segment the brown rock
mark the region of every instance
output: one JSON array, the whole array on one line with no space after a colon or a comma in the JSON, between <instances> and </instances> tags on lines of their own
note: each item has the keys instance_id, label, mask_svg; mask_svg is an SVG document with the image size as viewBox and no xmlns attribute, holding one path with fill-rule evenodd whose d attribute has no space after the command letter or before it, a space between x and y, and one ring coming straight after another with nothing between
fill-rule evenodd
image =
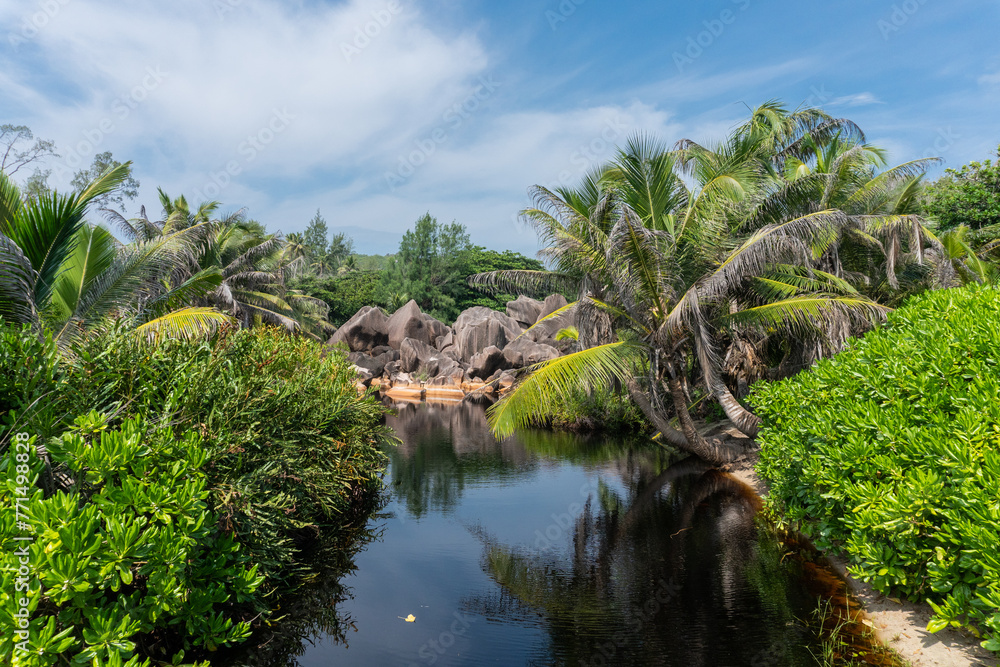
<instances>
[{"instance_id":1,"label":"brown rock","mask_svg":"<svg viewBox=\"0 0 1000 667\"><path fill-rule=\"evenodd\" d=\"M522 295L513 301L507 302L506 307L507 315L519 323L522 328L527 328L533 325L538 319L543 307L543 302Z\"/></svg>"}]
</instances>

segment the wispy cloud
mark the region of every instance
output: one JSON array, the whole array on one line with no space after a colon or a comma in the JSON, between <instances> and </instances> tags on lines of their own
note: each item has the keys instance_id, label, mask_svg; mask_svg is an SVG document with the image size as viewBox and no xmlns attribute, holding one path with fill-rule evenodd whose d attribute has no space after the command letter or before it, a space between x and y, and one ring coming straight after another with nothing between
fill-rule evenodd
<instances>
[{"instance_id":1,"label":"wispy cloud","mask_svg":"<svg viewBox=\"0 0 1000 667\"><path fill-rule=\"evenodd\" d=\"M839 106L855 107L866 106L876 104L886 104L870 92L860 93L837 97L830 101L827 105L832 107Z\"/></svg>"}]
</instances>

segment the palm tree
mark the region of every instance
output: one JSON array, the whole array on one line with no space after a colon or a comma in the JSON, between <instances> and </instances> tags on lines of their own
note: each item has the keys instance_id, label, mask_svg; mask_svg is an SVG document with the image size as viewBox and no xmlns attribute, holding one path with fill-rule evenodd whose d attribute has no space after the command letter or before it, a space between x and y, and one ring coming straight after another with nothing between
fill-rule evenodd
<instances>
[{"instance_id":1,"label":"palm tree","mask_svg":"<svg viewBox=\"0 0 1000 667\"><path fill-rule=\"evenodd\" d=\"M73 335L112 313L130 318L144 335L188 335L204 332L228 319L220 313L186 306L203 285L181 286L173 291L149 291L157 278L171 271L186 250L193 234L183 231L125 246L119 243L107 230L87 224L84 217L92 201L115 190L127 176L129 164L111 168L79 192L67 195L54 192L25 203L13 182L0 171L0 315L9 320L30 324L38 330L49 329L60 344L65 344Z\"/></svg>"},{"instance_id":2,"label":"palm tree","mask_svg":"<svg viewBox=\"0 0 1000 667\"><path fill-rule=\"evenodd\" d=\"M127 220L118 215L115 219L124 233L138 238L165 236L178 226L198 233L198 242L163 284L166 292L186 284L203 284L210 279L216 282L213 287L199 295L197 302L200 306L214 308L235 318L245 327L260 322L284 327L290 331L304 331L314 336L329 331L332 327L327 320L328 306L322 301L287 288L287 282L301 267L304 260L288 250L289 244L278 235L260 235L260 224L246 220L243 210L218 219L205 217L217 211L218 205L214 202L200 204L197 215L190 214L183 196L173 201L161 190L161 201L164 205L164 220L155 222L147 219L144 210L139 219Z\"/></svg>"},{"instance_id":3,"label":"palm tree","mask_svg":"<svg viewBox=\"0 0 1000 667\"><path fill-rule=\"evenodd\" d=\"M556 267L545 276L517 271L474 276L474 284L511 289L575 281L581 297L575 307L578 311L603 313L612 321L607 341L540 366L491 411L491 422L498 435L506 435L548 411L553 397L583 385L620 383L627 390L668 442L713 463L726 463L740 452L722 441L708 441L699 434L689 412L685 378L693 368L739 430L753 437L757 432L758 418L739 404L722 381L717 341L720 329L801 334L832 329L854 329L880 317L887 310L863 296L832 274L816 270L808 258L825 254L849 220L837 211L816 211L777 224L763 225L745 237L733 235L740 226L733 221L774 179L762 165L762 138L736 135L710 150L689 143L672 152L646 137L632 138L613 164L587 178L579 191L554 192L534 187L537 206L524 212L524 219L534 226L547 246L542 252ZM694 178L696 187L688 189L679 172ZM669 404L679 423L679 430L668 421ZM580 336L596 318L584 318ZM796 273L799 265L808 268L807 276Z\"/></svg>"}]
</instances>

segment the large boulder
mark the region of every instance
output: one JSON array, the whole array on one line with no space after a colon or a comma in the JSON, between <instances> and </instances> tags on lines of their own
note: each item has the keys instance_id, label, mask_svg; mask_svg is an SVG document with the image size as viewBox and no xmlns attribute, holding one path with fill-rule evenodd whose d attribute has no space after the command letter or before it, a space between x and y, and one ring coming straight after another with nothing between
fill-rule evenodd
<instances>
[{"instance_id":1,"label":"large boulder","mask_svg":"<svg viewBox=\"0 0 1000 667\"><path fill-rule=\"evenodd\" d=\"M575 313L568 312L539 324L525 336L536 343L551 344L553 339L560 329L576 324ZM545 298L537 321L541 320L569 304L566 298L559 294L555 294Z\"/></svg>"},{"instance_id":2,"label":"large boulder","mask_svg":"<svg viewBox=\"0 0 1000 667\"><path fill-rule=\"evenodd\" d=\"M465 363L471 362L472 357L491 346L502 348L521 334L521 326L507 315L482 306L476 306L462 312L454 324L456 350Z\"/></svg>"},{"instance_id":3,"label":"large boulder","mask_svg":"<svg viewBox=\"0 0 1000 667\"><path fill-rule=\"evenodd\" d=\"M453 331L449 328L446 334L441 336L438 336L436 340L435 345L438 350L444 350L454 346L455 340Z\"/></svg>"},{"instance_id":4,"label":"large boulder","mask_svg":"<svg viewBox=\"0 0 1000 667\"><path fill-rule=\"evenodd\" d=\"M435 373L427 371L432 364L435 372L438 366L437 360L442 354L434 348L422 341L409 338L405 338L400 345L400 366L402 371L408 373L415 373L423 369L429 376Z\"/></svg>"},{"instance_id":5,"label":"large boulder","mask_svg":"<svg viewBox=\"0 0 1000 667\"><path fill-rule=\"evenodd\" d=\"M569 304L565 297L560 294L554 294L547 297L542 304L542 307L537 319L541 319L549 315L559 309Z\"/></svg>"},{"instance_id":6,"label":"large boulder","mask_svg":"<svg viewBox=\"0 0 1000 667\"><path fill-rule=\"evenodd\" d=\"M451 328L447 325L434 318L428 314L422 314L426 325L431 331L431 337L429 341L433 346L438 339L451 333Z\"/></svg>"},{"instance_id":7,"label":"large boulder","mask_svg":"<svg viewBox=\"0 0 1000 667\"><path fill-rule=\"evenodd\" d=\"M428 325L416 302L411 300L389 317L386 326L388 337L388 343L392 348L401 350L401 346L404 339L408 338L428 344L433 344L435 337L432 327Z\"/></svg>"},{"instance_id":8,"label":"large boulder","mask_svg":"<svg viewBox=\"0 0 1000 667\"><path fill-rule=\"evenodd\" d=\"M388 318L377 308L365 306L335 332L329 340L328 344L346 343L352 352L367 352L388 342L387 326Z\"/></svg>"},{"instance_id":9,"label":"large boulder","mask_svg":"<svg viewBox=\"0 0 1000 667\"><path fill-rule=\"evenodd\" d=\"M482 379L488 378L499 369L507 366L506 360L503 351L499 348L495 346L490 346L472 357L469 368L469 372L472 377L476 377Z\"/></svg>"},{"instance_id":10,"label":"large boulder","mask_svg":"<svg viewBox=\"0 0 1000 667\"><path fill-rule=\"evenodd\" d=\"M506 307L507 315L516 321L523 328L527 328L535 324L538 319L543 307L543 302L521 295L516 300L507 302Z\"/></svg>"},{"instance_id":11,"label":"large boulder","mask_svg":"<svg viewBox=\"0 0 1000 667\"><path fill-rule=\"evenodd\" d=\"M509 365L514 368L521 368L557 358L561 355L558 349L551 346L537 343L525 337L521 337L506 346L503 351L503 355Z\"/></svg>"},{"instance_id":12,"label":"large boulder","mask_svg":"<svg viewBox=\"0 0 1000 667\"><path fill-rule=\"evenodd\" d=\"M387 364L396 360L400 354L393 349L376 356L370 356L360 352L348 354L348 356L354 365L368 371L374 377L381 377Z\"/></svg>"}]
</instances>

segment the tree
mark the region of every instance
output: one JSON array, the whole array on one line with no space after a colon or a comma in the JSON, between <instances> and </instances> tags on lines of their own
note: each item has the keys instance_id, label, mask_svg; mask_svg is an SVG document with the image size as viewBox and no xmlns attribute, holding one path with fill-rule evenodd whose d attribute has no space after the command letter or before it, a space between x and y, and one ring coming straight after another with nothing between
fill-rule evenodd
<instances>
[{"instance_id":1,"label":"tree","mask_svg":"<svg viewBox=\"0 0 1000 667\"><path fill-rule=\"evenodd\" d=\"M501 437L545 414L554 399L590 385L623 386L669 443L713 463L725 463L739 451L699 435L688 410L692 371L739 429L753 437L760 420L739 404L721 378L721 343L726 332L739 334L809 336L858 330L880 318L886 309L857 292L848 282L820 268L816 260L833 251L850 218L837 210L808 211L747 229L746 218L771 191L780 190L783 163L790 158L815 162L815 147L832 134L830 127L851 125L812 111L788 113L776 106L754 111L753 120L711 149L684 141L672 152L646 136L632 137L613 163L589 175L578 190L534 188L537 207L523 211L523 218L534 226L547 246L541 253L555 264L554 272L506 271L474 277L475 284L532 291L577 285L581 336L589 331L586 349L540 366L491 410L491 424ZM670 423L670 412L679 422L679 430ZM681 175L694 182L690 189Z\"/></svg>"},{"instance_id":2,"label":"tree","mask_svg":"<svg viewBox=\"0 0 1000 667\"><path fill-rule=\"evenodd\" d=\"M187 307L193 294L217 281L207 275L202 283L169 290L158 289L161 280L176 268L178 258L189 251L194 233L187 230L122 246L107 230L86 224L85 216L89 206L101 196L112 192L128 177L128 163L109 170L73 195L50 193L28 203L8 176L0 171L0 315L9 321L28 323L38 330L49 330L62 346L77 333L114 312L131 320L139 333L150 335L189 335L206 331L229 319L217 311Z\"/></svg>"},{"instance_id":3,"label":"tree","mask_svg":"<svg viewBox=\"0 0 1000 667\"><path fill-rule=\"evenodd\" d=\"M49 157L58 157L54 150L55 144L52 140L35 139L33 134L29 127L4 124L0 126L0 171L12 176L23 167Z\"/></svg>"},{"instance_id":4,"label":"tree","mask_svg":"<svg viewBox=\"0 0 1000 667\"><path fill-rule=\"evenodd\" d=\"M922 200L923 207L927 215L937 223L940 229L949 230L963 223L974 230L1000 224L1000 161L986 160L982 162L972 162L957 169L947 169L944 175L927 187Z\"/></svg>"},{"instance_id":5,"label":"tree","mask_svg":"<svg viewBox=\"0 0 1000 667\"><path fill-rule=\"evenodd\" d=\"M71 186L77 190L83 189L89 183L110 169L119 167L122 163L114 159L110 151L96 154L89 168L77 171L71 181ZM126 199L133 200L138 194L140 183L133 177L131 167L129 163L126 177L121 184L115 191L98 197L93 203L96 207L105 208L112 204L123 206Z\"/></svg>"},{"instance_id":6,"label":"tree","mask_svg":"<svg viewBox=\"0 0 1000 667\"><path fill-rule=\"evenodd\" d=\"M199 306L227 313L245 327L266 323L317 336L330 328L327 318L328 309L322 301L287 287L288 282L301 265L301 259L291 257L285 252L286 242L276 235L260 235L264 228L258 221L247 219L242 210L219 219L209 217L220 205L216 202L203 202L193 214L184 196L172 200L161 191L164 221L150 221L144 217L128 220L116 213L111 216L123 234L134 240L165 237L179 229L197 233L197 240L162 284L168 293L178 290L197 292L194 302Z\"/></svg>"},{"instance_id":7,"label":"tree","mask_svg":"<svg viewBox=\"0 0 1000 667\"><path fill-rule=\"evenodd\" d=\"M303 236L305 246L309 249L310 254L313 259L323 258L327 253L329 232L327 223L318 208L315 216L308 224Z\"/></svg>"},{"instance_id":8,"label":"tree","mask_svg":"<svg viewBox=\"0 0 1000 667\"><path fill-rule=\"evenodd\" d=\"M442 225L428 213L416 221L413 229L407 231L402 238L397 255L390 262L383 279L383 293L388 294L404 294L415 300L422 310L443 321L453 321L459 311L456 305L456 297L465 287L462 269L463 254L473 247L466 228L458 222Z\"/></svg>"},{"instance_id":9,"label":"tree","mask_svg":"<svg viewBox=\"0 0 1000 667\"><path fill-rule=\"evenodd\" d=\"M341 231L333 235L327 250L327 254L336 269L353 253L353 240Z\"/></svg>"}]
</instances>

